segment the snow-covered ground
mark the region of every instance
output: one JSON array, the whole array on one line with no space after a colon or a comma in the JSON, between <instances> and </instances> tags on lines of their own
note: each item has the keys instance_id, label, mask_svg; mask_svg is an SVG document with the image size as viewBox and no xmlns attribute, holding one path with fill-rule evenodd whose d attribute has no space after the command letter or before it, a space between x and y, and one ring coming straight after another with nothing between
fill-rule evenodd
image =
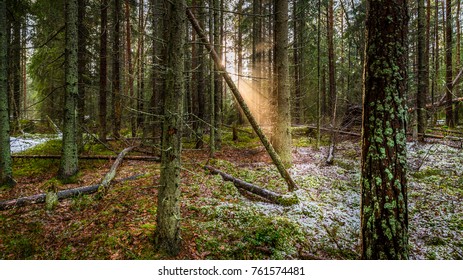
<instances>
[{"instance_id":1,"label":"snow-covered ground","mask_svg":"<svg viewBox=\"0 0 463 280\"><path fill-rule=\"evenodd\" d=\"M360 188L359 184L360 174L360 147L354 143L344 142L338 145L335 165L327 166L323 164L326 151L309 148L298 148L294 155L298 159L290 171L300 188L296 193L300 201L298 205L287 207L266 203L251 203L266 215L286 217L300 224L307 235L311 253L319 255L325 252L338 252L337 255L342 258L355 258L357 254L360 225ZM409 172L409 213L410 259L463 259L463 177L463 150L440 144L423 144L409 143L408 148Z\"/></svg>"},{"instance_id":2,"label":"snow-covered ground","mask_svg":"<svg viewBox=\"0 0 463 280\"><path fill-rule=\"evenodd\" d=\"M10 138L11 148L11 153L15 153L24 151L33 147L37 145L45 142L51 139L58 137L59 136L46 135L42 135L38 136L25 134L24 136L20 137L12 137Z\"/></svg>"}]
</instances>

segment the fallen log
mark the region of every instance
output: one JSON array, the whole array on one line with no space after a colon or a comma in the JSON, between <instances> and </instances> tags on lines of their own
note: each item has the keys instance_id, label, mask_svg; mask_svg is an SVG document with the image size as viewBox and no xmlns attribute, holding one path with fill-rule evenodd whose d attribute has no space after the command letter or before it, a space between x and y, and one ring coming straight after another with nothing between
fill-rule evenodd
<instances>
[{"instance_id":1,"label":"fallen log","mask_svg":"<svg viewBox=\"0 0 463 280\"><path fill-rule=\"evenodd\" d=\"M21 207L34 204L45 203L47 193L42 193L34 195L31 196L18 198L16 199L0 201L0 211ZM94 185L86 186L70 189L59 191L57 193L58 200L61 200L85 194L91 194L97 192L101 185L102 184L96 184ZM145 175L141 174L117 180L113 181L118 183L137 179Z\"/></svg>"},{"instance_id":2,"label":"fallen log","mask_svg":"<svg viewBox=\"0 0 463 280\"><path fill-rule=\"evenodd\" d=\"M57 200L61 200L67 198L82 194L88 194L92 193L97 192L101 195L106 193L111 183L115 176L116 171L123 159L126 154L131 151L135 147L128 147L121 152L118 156L108 172L103 179L100 184L72 189L65 190L57 192L55 196ZM4 201L0 202L0 211L32 204L42 203L46 202L47 193L49 196L50 194L49 192L26 197Z\"/></svg>"},{"instance_id":3,"label":"fallen log","mask_svg":"<svg viewBox=\"0 0 463 280\"><path fill-rule=\"evenodd\" d=\"M61 159L61 155L18 155L14 154L11 158L24 159ZM82 160L111 160L115 158L116 158L116 156L110 155L80 155L78 158ZM160 157L150 156L125 156L126 161L127 160L149 161L160 161Z\"/></svg>"},{"instance_id":4,"label":"fallen log","mask_svg":"<svg viewBox=\"0 0 463 280\"><path fill-rule=\"evenodd\" d=\"M295 204L299 202L296 196L292 195L283 195L261 188L257 186L234 177L215 168L207 165L203 168L209 171L214 175L219 175L224 179L222 180L233 182L236 188L242 189L264 198L276 204L285 206L289 206Z\"/></svg>"},{"instance_id":5,"label":"fallen log","mask_svg":"<svg viewBox=\"0 0 463 280\"><path fill-rule=\"evenodd\" d=\"M360 137L361 135L362 134L358 133L346 131L341 130L337 129L335 130L330 128L326 128L320 127L320 130L329 132L333 132L337 133L342 134L353 136ZM307 128L312 129L317 129L317 127L315 126L308 125Z\"/></svg>"}]
</instances>

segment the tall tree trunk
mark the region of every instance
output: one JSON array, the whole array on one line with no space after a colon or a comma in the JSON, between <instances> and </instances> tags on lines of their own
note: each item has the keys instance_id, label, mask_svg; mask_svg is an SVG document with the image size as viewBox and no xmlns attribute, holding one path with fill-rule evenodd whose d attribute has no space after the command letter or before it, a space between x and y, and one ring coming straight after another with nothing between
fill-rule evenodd
<instances>
[{"instance_id":1,"label":"tall tree trunk","mask_svg":"<svg viewBox=\"0 0 463 280\"><path fill-rule=\"evenodd\" d=\"M100 7L101 17L100 45L100 78L99 85L100 83L99 94L99 139L104 142L106 142L107 134L107 69L107 49L108 27L107 23L108 7L108 0L102 0Z\"/></svg>"},{"instance_id":2,"label":"tall tree trunk","mask_svg":"<svg viewBox=\"0 0 463 280\"><path fill-rule=\"evenodd\" d=\"M128 76L127 83L128 91L130 99L129 105L131 108L135 108L134 103L135 98L134 93L134 81L132 61L132 54L131 47L132 49L131 36L130 10L130 0L125 0L125 7L126 29L126 50L127 72ZM136 124L136 114L131 113L129 116L130 120L131 131L132 137L135 137L137 129Z\"/></svg>"},{"instance_id":3,"label":"tall tree trunk","mask_svg":"<svg viewBox=\"0 0 463 280\"><path fill-rule=\"evenodd\" d=\"M407 7L407 0L367 0L366 40L364 84L363 118L361 178L361 258L366 259L408 259L408 230L407 185L406 172L407 168L406 149L406 111L405 107L407 46L407 26L408 22Z\"/></svg>"},{"instance_id":4,"label":"tall tree trunk","mask_svg":"<svg viewBox=\"0 0 463 280\"><path fill-rule=\"evenodd\" d=\"M301 0L294 0L293 7L293 32L294 36L293 47L294 81L293 91L294 91L293 97L294 103L293 109L294 120L296 124L300 124L303 111L301 107L301 98L302 100L301 91L301 75L300 75L302 63L300 59L300 53L302 48L300 44L300 36L302 33L302 26L298 9L300 5Z\"/></svg>"},{"instance_id":5,"label":"tall tree trunk","mask_svg":"<svg viewBox=\"0 0 463 280\"><path fill-rule=\"evenodd\" d=\"M455 66L456 72L457 74L459 70L460 72L461 62L461 25L460 20L461 14L461 1L457 1L456 22L456 47ZM459 102L455 104L455 114L454 119L455 125L459 125L459 110L461 106L460 102ZM457 97L462 95L461 94L461 90L462 88L460 84L458 84L455 89L456 95Z\"/></svg>"},{"instance_id":6,"label":"tall tree trunk","mask_svg":"<svg viewBox=\"0 0 463 280\"><path fill-rule=\"evenodd\" d=\"M58 175L61 180L67 180L78 173L78 167L77 139L76 134L77 130L76 125L77 118L76 114L78 93L78 40L77 42L78 34L77 30L78 20L78 9L77 0L66 0L66 5L65 9L66 17L66 30L65 71L65 81L66 85L65 94L63 133L62 156Z\"/></svg>"},{"instance_id":7,"label":"tall tree trunk","mask_svg":"<svg viewBox=\"0 0 463 280\"><path fill-rule=\"evenodd\" d=\"M114 137L119 138L120 136L122 116L122 110L121 87L121 72L120 68L121 64L120 51L120 26L121 0L114 0L112 15L113 15L113 33L112 56L113 60L112 75L112 105L113 129L113 133Z\"/></svg>"},{"instance_id":8,"label":"tall tree trunk","mask_svg":"<svg viewBox=\"0 0 463 280\"><path fill-rule=\"evenodd\" d=\"M12 176L12 163L10 145L10 132L8 99L8 89L7 85L8 79L8 64L7 55L8 51L7 28L7 17L6 0L0 0L0 147L2 147L0 150L0 187L5 186L13 186L15 183Z\"/></svg>"},{"instance_id":9,"label":"tall tree trunk","mask_svg":"<svg viewBox=\"0 0 463 280\"><path fill-rule=\"evenodd\" d=\"M437 119L437 113L435 107L434 109L435 98L436 92L439 92L438 85L439 73L440 69L439 56L439 6L437 2L435 3L434 16L434 50L433 54L434 64L434 72L432 84L431 99L431 104L433 104L433 106L431 110L433 115L432 118L434 124Z\"/></svg>"},{"instance_id":10,"label":"tall tree trunk","mask_svg":"<svg viewBox=\"0 0 463 280\"><path fill-rule=\"evenodd\" d=\"M86 47L88 34L84 21L86 14L86 10L87 0L78 0L78 95L77 110L78 114L77 119L77 142L79 150L83 149L83 128L85 116L86 84L85 76L86 76L87 69Z\"/></svg>"},{"instance_id":11,"label":"tall tree trunk","mask_svg":"<svg viewBox=\"0 0 463 280\"><path fill-rule=\"evenodd\" d=\"M161 175L158 195L157 226L155 236L155 243L160 250L176 256L180 250L180 188L180 173L181 163L180 159L181 149L182 123L182 118L184 91L184 79L183 75L184 67L184 44L186 28L185 15L185 2L181 0L164 1L167 8L166 20L167 26L165 41L168 42L167 47L166 65L165 86L164 118L162 136Z\"/></svg>"},{"instance_id":12,"label":"tall tree trunk","mask_svg":"<svg viewBox=\"0 0 463 280\"><path fill-rule=\"evenodd\" d=\"M292 161L291 146L291 134L290 129L291 125L290 104L290 96L288 76L288 67L289 63L288 58L288 1L284 0L274 0L275 14L274 37L274 82L272 99L276 101L276 108L273 109L276 111L276 118L273 124L274 125L273 144L277 153L278 153L285 165L291 165Z\"/></svg>"},{"instance_id":13,"label":"tall tree trunk","mask_svg":"<svg viewBox=\"0 0 463 280\"><path fill-rule=\"evenodd\" d=\"M145 34L144 30L145 26L144 7L144 0L140 0L139 7L138 30L139 34L138 41L138 70L137 93L137 109L136 126L141 128L143 121L143 115L142 113L144 109L144 96L145 84L144 80L145 74L145 51L144 40Z\"/></svg>"},{"instance_id":14,"label":"tall tree trunk","mask_svg":"<svg viewBox=\"0 0 463 280\"><path fill-rule=\"evenodd\" d=\"M452 98L453 100L453 86L452 82L453 78L452 57L452 50L453 46L452 41L452 9L451 0L446 0L446 103L447 101L446 108L446 125L452 128L455 126L454 120L453 105Z\"/></svg>"},{"instance_id":15,"label":"tall tree trunk","mask_svg":"<svg viewBox=\"0 0 463 280\"><path fill-rule=\"evenodd\" d=\"M427 116L426 111L426 99L428 95L428 88L429 78L428 69L429 61L426 40L426 27L425 0L418 0L418 49L417 47L418 64L417 68L418 74L418 89L416 97L417 119L417 126L418 138L420 141L424 141L424 132L425 134Z\"/></svg>"},{"instance_id":16,"label":"tall tree trunk","mask_svg":"<svg viewBox=\"0 0 463 280\"><path fill-rule=\"evenodd\" d=\"M214 150L216 149L221 150L221 136L222 114L222 108L223 86L222 80L217 68L214 65L214 103L213 101L214 109L214 116L211 129L214 129ZM221 12L221 4L222 0L214 0L214 11L213 15L214 19L214 43L216 52L218 53L220 57L223 57L221 42L222 44L222 36L223 32L221 32L223 25L221 22L223 21L223 12Z\"/></svg>"},{"instance_id":17,"label":"tall tree trunk","mask_svg":"<svg viewBox=\"0 0 463 280\"><path fill-rule=\"evenodd\" d=\"M11 107L13 118L13 130L15 131L19 129L19 120L21 117L21 77L22 79L21 70L21 20L17 14L13 19L13 24L12 33L13 37L11 49L12 57L11 56L12 62L12 78L13 96L12 109ZM15 8L19 8L20 4L19 0L14 0Z\"/></svg>"},{"instance_id":18,"label":"tall tree trunk","mask_svg":"<svg viewBox=\"0 0 463 280\"><path fill-rule=\"evenodd\" d=\"M337 102L336 74L336 66L334 48L334 0L329 0L328 4L327 15L327 33L328 55L328 63L329 85L329 106L331 118L331 126L333 130L330 137L330 147L327 158L326 163L331 164L334 162L334 155L336 135L336 124Z\"/></svg>"},{"instance_id":19,"label":"tall tree trunk","mask_svg":"<svg viewBox=\"0 0 463 280\"><path fill-rule=\"evenodd\" d=\"M253 99L255 104L250 104L250 106L260 106L262 97L262 69L263 46L262 33L262 19L261 15L262 11L262 0L253 0L253 4L252 11L253 15L252 24L252 51L251 55L252 73L252 85L253 93L255 96ZM260 114L257 114L256 117L259 124L263 123Z\"/></svg>"},{"instance_id":20,"label":"tall tree trunk","mask_svg":"<svg viewBox=\"0 0 463 280\"><path fill-rule=\"evenodd\" d=\"M237 71L239 75L243 75L243 17L242 12L243 14L243 8L244 0L239 0L237 6L238 13L237 32L238 30L237 39L236 51L237 55ZM238 104L234 103L237 105L235 107L238 113L238 124L244 124L245 118L244 120L245 117L241 109ZM240 87L240 83L241 77L239 77L237 82L238 88Z\"/></svg>"},{"instance_id":21,"label":"tall tree trunk","mask_svg":"<svg viewBox=\"0 0 463 280\"><path fill-rule=\"evenodd\" d=\"M328 55L328 67L329 89L329 108L331 117L335 117L336 105L336 67L335 62L336 60L334 50L334 0L328 0L327 21L327 33Z\"/></svg>"}]
</instances>

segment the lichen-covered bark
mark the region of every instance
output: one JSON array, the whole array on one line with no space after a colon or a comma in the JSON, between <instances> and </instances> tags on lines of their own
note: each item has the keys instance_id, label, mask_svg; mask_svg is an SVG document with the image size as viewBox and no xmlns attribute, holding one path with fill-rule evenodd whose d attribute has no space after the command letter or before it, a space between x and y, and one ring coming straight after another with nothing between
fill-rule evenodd
<instances>
[{"instance_id":1,"label":"lichen-covered bark","mask_svg":"<svg viewBox=\"0 0 463 280\"><path fill-rule=\"evenodd\" d=\"M65 67L65 78L66 88L64 110L63 133L62 155L58 177L64 180L68 179L78 173L78 163L76 125L77 114L76 110L78 93L78 74L77 53L78 49L77 34L77 0L66 0L66 32Z\"/></svg>"},{"instance_id":2,"label":"lichen-covered bark","mask_svg":"<svg viewBox=\"0 0 463 280\"><path fill-rule=\"evenodd\" d=\"M280 0L275 0L275 15L274 36L275 40L274 51L274 76L273 99L277 108L273 108L276 112L276 117L274 123L274 133L272 141L276 151L286 166L292 164L290 123L291 119L290 112L290 98L289 83L288 79L289 71L288 67L289 63L288 58L288 1Z\"/></svg>"},{"instance_id":3,"label":"lichen-covered bark","mask_svg":"<svg viewBox=\"0 0 463 280\"><path fill-rule=\"evenodd\" d=\"M12 164L10 146L10 129L9 120L7 80L8 79L7 66L8 63L7 58L7 25L6 4L6 0L0 0L0 187L5 185L10 186L14 184L12 177Z\"/></svg>"},{"instance_id":4,"label":"lichen-covered bark","mask_svg":"<svg viewBox=\"0 0 463 280\"><path fill-rule=\"evenodd\" d=\"M367 34L364 81L364 106L362 144L361 213L361 255L363 259L408 259L408 225L406 163L406 124L407 112L405 107L406 77L406 61L407 31L408 17L406 0L368 0L367 5Z\"/></svg>"},{"instance_id":5,"label":"lichen-covered bark","mask_svg":"<svg viewBox=\"0 0 463 280\"><path fill-rule=\"evenodd\" d=\"M180 249L180 209L179 205L180 193L180 174L181 162L180 157L181 149L182 119L184 88L184 79L183 75L184 67L184 43L186 23L185 22L185 4L183 0L164 1L167 9L168 29L166 33L167 50L164 95L164 118L162 136L161 175L158 196L157 223L157 227L155 235L155 241L156 245L160 250L172 255L177 255Z\"/></svg>"}]
</instances>

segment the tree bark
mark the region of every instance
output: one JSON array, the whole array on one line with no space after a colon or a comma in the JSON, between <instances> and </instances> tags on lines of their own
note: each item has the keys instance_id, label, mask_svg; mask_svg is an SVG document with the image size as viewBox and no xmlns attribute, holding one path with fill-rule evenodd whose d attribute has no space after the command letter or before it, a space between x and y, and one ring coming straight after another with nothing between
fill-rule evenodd
<instances>
[{"instance_id":1,"label":"tree bark","mask_svg":"<svg viewBox=\"0 0 463 280\"><path fill-rule=\"evenodd\" d=\"M78 89L78 44L77 40L78 36L77 27L77 21L78 13L77 0L66 0L66 28L65 73L66 86L64 110L63 133L62 155L58 177L65 181L77 174L78 170L77 131L76 123L77 121L76 111L77 107Z\"/></svg>"},{"instance_id":2,"label":"tree bark","mask_svg":"<svg viewBox=\"0 0 463 280\"><path fill-rule=\"evenodd\" d=\"M78 130L76 135L78 147L79 151L83 149L83 127L85 118L86 96L86 86L87 66L87 41L88 33L85 24L86 10L87 0L78 0L78 87L77 110L77 130Z\"/></svg>"},{"instance_id":3,"label":"tree bark","mask_svg":"<svg viewBox=\"0 0 463 280\"><path fill-rule=\"evenodd\" d=\"M164 108L164 117L161 146L161 169L160 186L158 194L157 222L157 226L155 234L155 243L157 248L171 255L177 255L180 250L180 184L182 121L184 90L185 91L183 74L184 70L184 44L186 28L185 9L185 2L182 0L164 1L167 8L166 20L167 26L165 41L168 42L167 47L165 83L164 88L165 95Z\"/></svg>"},{"instance_id":4,"label":"tree bark","mask_svg":"<svg viewBox=\"0 0 463 280\"><path fill-rule=\"evenodd\" d=\"M274 82L272 98L276 106L272 109L276 111L276 117L273 123L273 137L272 142L283 163L287 166L292 165L291 142L291 134L290 130L291 124L290 103L289 78L289 71L288 50L288 1L284 0L274 0L275 12L274 39L274 64L273 73Z\"/></svg>"},{"instance_id":5,"label":"tree bark","mask_svg":"<svg viewBox=\"0 0 463 280\"><path fill-rule=\"evenodd\" d=\"M0 186L12 186L15 184L12 173L12 163L10 145L10 130L8 100L9 99L8 92L8 64L7 55L8 51L7 28L7 15L6 0L0 0L0 148Z\"/></svg>"},{"instance_id":6,"label":"tree bark","mask_svg":"<svg viewBox=\"0 0 463 280\"><path fill-rule=\"evenodd\" d=\"M406 0L367 0L366 40L364 86L361 181L361 255L363 259L409 259L408 241L407 175L406 140L406 123L407 113L405 108L406 76L408 17Z\"/></svg>"},{"instance_id":7,"label":"tree bark","mask_svg":"<svg viewBox=\"0 0 463 280\"><path fill-rule=\"evenodd\" d=\"M417 48L418 64L417 68L418 72L418 89L416 97L417 119L417 127L418 135L424 135L426 127L427 114L425 109L426 99L428 95L428 86L429 80L428 67L429 63L428 52L428 46L426 43L426 29L425 0L418 0L418 46ZM420 142L424 140L423 138L419 138Z\"/></svg>"},{"instance_id":8,"label":"tree bark","mask_svg":"<svg viewBox=\"0 0 463 280\"><path fill-rule=\"evenodd\" d=\"M453 96L453 87L452 80L453 80L452 51L453 46L452 39L452 32L453 34L452 25L452 15L451 0L446 0L446 102L447 100L446 107L446 125L452 128L455 126L454 120L453 105L452 100Z\"/></svg>"},{"instance_id":9,"label":"tree bark","mask_svg":"<svg viewBox=\"0 0 463 280\"><path fill-rule=\"evenodd\" d=\"M106 120L107 112L107 49L108 27L107 23L108 7L108 0L102 0L100 7L101 24L100 37L100 64L99 97L99 138L101 142L106 142L107 134L107 118Z\"/></svg>"},{"instance_id":10,"label":"tree bark","mask_svg":"<svg viewBox=\"0 0 463 280\"><path fill-rule=\"evenodd\" d=\"M120 134L122 117L122 110L121 87L121 72L120 67L121 63L120 52L120 26L121 0L114 0L112 15L113 15L113 31L112 54L113 63L112 72L112 108L111 106L113 121L113 136L116 138L120 138Z\"/></svg>"},{"instance_id":11,"label":"tree bark","mask_svg":"<svg viewBox=\"0 0 463 280\"><path fill-rule=\"evenodd\" d=\"M135 101L134 90L134 78L132 62L132 43L131 33L130 10L130 5L129 0L125 0L125 7L126 29L126 50L127 72L127 80L128 94L130 98L129 106L132 108L135 108L134 103L135 105L134 99ZM129 115L131 130L132 137L136 136L137 129L136 124L136 115L133 114Z\"/></svg>"},{"instance_id":12,"label":"tree bark","mask_svg":"<svg viewBox=\"0 0 463 280\"><path fill-rule=\"evenodd\" d=\"M226 70L219 57L209 42L204 32L196 19L190 9L186 9L187 15L194 28L200 36L201 39L210 53L212 57L222 76L228 85L234 96L236 100L242 109L253 129L256 133L270 156L273 162L276 166L281 175L285 180L288 186L288 191L293 191L297 189L296 185L287 171L284 166L279 156L275 151L268 139L262 131L260 127L257 123L255 118L254 118L235 84Z\"/></svg>"}]
</instances>

